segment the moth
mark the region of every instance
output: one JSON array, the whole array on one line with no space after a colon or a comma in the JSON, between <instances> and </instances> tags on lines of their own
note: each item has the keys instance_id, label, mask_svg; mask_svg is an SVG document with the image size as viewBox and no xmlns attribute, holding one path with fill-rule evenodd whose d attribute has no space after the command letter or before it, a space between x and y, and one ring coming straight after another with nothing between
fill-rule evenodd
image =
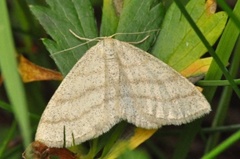
<instances>
[{"instance_id":1,"label":"moth","mask_svg":"<svg viewBox=\"0 0 240 159\"><path fill-rule=\"evenodd\" d=\"M65 138L66 147L72 146L74 141L76 145L90 139L95 138L106 132L119 122L124 120L135 125L135 126L147 129L156 129L166 125L179 125L190 122L210 112L211 108L208 102L202 94L188 80L166 64L148 53L128 43L119 41L111 38L105 38L88 50L85 54L75 65L67 75L62 82L49 102L43 113L36 132L35 140L45 144L49 147L62 147Z\"/></svg>"}]
</instances>

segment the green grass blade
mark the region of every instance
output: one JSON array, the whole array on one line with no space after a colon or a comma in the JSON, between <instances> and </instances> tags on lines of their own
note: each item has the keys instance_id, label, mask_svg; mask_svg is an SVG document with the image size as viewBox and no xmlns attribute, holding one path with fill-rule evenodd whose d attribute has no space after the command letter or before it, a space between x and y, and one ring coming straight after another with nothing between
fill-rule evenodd
<instances>
[{"instance_id":1,"label":"green grass blade","mask_svg":"<svg viewBox=\"0 0 240 159\"><path fill-rule=\"evenodd\" d=\"M210 152L202 157L202 159L212 159L216 157L222 152L238 141L240 140L240 131L238 131L235 133L227 139L224 141Z\"/></svg>"},{"instance_id":2,"label":"green grass blade","mask_svg":"<svg viewBox=\"0 0 240 159\"><path fill-rule=\"evenodd\" d=\"M17 145L16 147L12 148L5 152L2 158L5 159L16 159L17 158L18 159L22 154L23 153L19 153L22 149L21 145Z\"/></svg>"},{"instance_id":3,"label":"green grass blade","mask_svg":"<svg viewBox=\"0 0 240 159\"><path fill-rule=\"evenodd\" d=\"M234 13L233 12L231 8L230 8L224 0L217 0L218 5L220 5L223 9L224 10L226 11L229 16L229 18L230 16L232 20L238 28L239 31L240 29L240 17L236 15L238 14Z\"/></svg>"},{"instance_id":4,"label":"green grass blade","mask_svg":"<svg viewBox=\"0 0 240 159\"><path fill-rule=\"evenodd\" d=\"M239 35L239 31L232 19L230 19L226 27L221 39L220 38L219 44L216 51L224 64L226 65L227 64L230 57L232 51L235 45L237 39ZM205 79L220 79L222 74L221 71L216 63L217 62L213 62L210 67ZM212 99L216 90L216 87L205 87L203 92L207 97L209 100L213 100ZM206 145L205 152L207 152L211 150L214 146L216 141L214 141L213 137L210 137ZM237 14L239 19L240 15L240 2L239 0L236 4L234 9L233 12L236 16ZM221 116L217 114L222 112L218 110L216 116ZM211 125L214 127L215 124ZM215 123L218 121L216 120L214 123Z\"/></svg>"},{"instance_id":5,"label":"green grass blade","mask_svg":"<svg viewBox=\"0 0 240 159\"><path fill-rule=\"evenodd\" d=\"M219 105L218 105L214 119L212 123L212 128L214 128L218 126L221 126L225 120L228 111L229 105L230 107L229 103L231 99L232 95L232 88L230 87L225 87L220 98ZM240 62L240 45L235 45L239 47L236 48L232 58L233 59L231 63L230 72L233 76L236 76L237 73L240 65L239 60ZM209 137L208 142L206 146L206 152L207 152L212 149L217 145L220 135L219 133L216 133ZM238 40L238 44L240 44L240 40Z\"/></svg>"},{"instance_id":6,"label":"green grass blade","mask_svg":"<svg viewBox=\"0 0 240 159\"><path fill-rule=\"evenodd\" d=\"M10 104L3 102L5 101L0 101L0 108L1 108L9 112L12 112L11 107L10 109L11 105Z\"/></svg>"},{"instance_id":7,"label":"green grass blade","mask_svg":"<svg viewBox=\"0 0 240 159\"><path fill-rule=\"evenodd\" d=\"M219 104L217 108L216 114L212 123L212 127L214 127L222 125L225 120L228 110L230 102L232 95L233 92L231 87L225 87L220 98ZM238 48L235 53L233 57L233 61L231 63L230 73L235 77L238 72L239 67L240 55L240 51ZM219 136L219 134L214 134L213 139L212 149L214 147L215 147L218 142ZM240 46L239 44L238 46Z\"/></svg>"},{"instance_id":8,"label":"green grass blade","mask_svg":"<svg viewBox=\"0 0 240 159\"><path fill-rule=\"evenodd\" d=\"M0 37L0 45L1 43L0 52L0 62L2 74L4 78L4 84L7 91L7 93L11 103L13 112L16 119L20 127L24 142L24 145L27 146L30 142L31 136L30 129L30 125L27 113L27 106L25 96L25 94L22 82L18 73L17 63L16 56L11 33L11 26L10 28L8 13L6 4L5 0L1 1L0 2L0 17L2 24L1 22L0 29L0 35L4 35Z\"/></svg>"},{"instance_id":9,"label":"green grass blade","mask_svg":"<svg viewBox=\"0 0 240 159\"><path fill-rule=\"evenodd\" d=\"M228 80L202 80L200 81L199 81L195 84L198 86L203 87L207 87L211 86L209 87L216 86L229 86L230 84ZM237 85L240 85L240 79L236 79L234 80Z\"/></svg>"},{"instance_id":10,"label":"green grass blade","mask_svg":"<svg viewBox=\"0 0 240 159\"><path fill-rule=\"evenodd\" d=\"M235 125L220 126L213 128L209 127L211 128L204 128L200 131L203 133L209 133L224 132L231 132L236 131L240 129L240 124L233 124Z\"/></svg>"},{"instance_id":11,"label":"green grass blade","mask_svg":"<svg viewBox=\"0 0 240 159\"><path fill-rule=\"evenodd\" d=\"M5 151L6 151L8 143L9 143L13 136L15 132L17 127L16 126L16 121L13 121L12 125L8 133L6 133L7 135L4 139L4 140L5 141L1 142L0 149L0 159L2 159L4 152Z\"/></svg>"}]
</instances>

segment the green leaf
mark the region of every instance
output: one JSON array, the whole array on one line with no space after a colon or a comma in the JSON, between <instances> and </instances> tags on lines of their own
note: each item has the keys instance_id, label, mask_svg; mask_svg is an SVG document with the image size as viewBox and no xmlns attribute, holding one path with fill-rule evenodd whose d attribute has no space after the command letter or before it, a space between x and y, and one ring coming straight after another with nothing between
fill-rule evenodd
<instances>
[{"instance_id":1,"label":"green leaf","mask_svg":"<svg viewBox=\"0 0 240 159\"><path fill-rule=\"evenodd\" d=\"M188 22L182 14L177 6L176 6L174 2L167 12L163 24L162 29L154 47L152 51L154 55L162 60L177 71L182 71L191 64L202 56L207 50L191 27ZM205 0L192 0L187 4L186 8L189 13L192 17L195 22L208 40L210 44L214 44L223 31L227 19L227 15L223 12L219 12L215 14L210 14L206 10L205 4Z\"/></svg>"},{"instance_id":2,"label":"green leaf","mask_svg":"<svg viewBox=\"0 0 240 159\"><path fill-rule=\"evenodd\" d=\"M113 144L112 145L111 149L104 157L103 155L103 159L116 158L127 150L132 150L151 137L157 130L155 129L149 129L151 130L135 127L131 125L130 124L126 130L125 128L125 130L120 138Z\"/></svg>"},{"instance_id":3,"label":"green leaf","mask_svg":"<svg viewBox=\"0 0 240 159\"><path fill-rule=\"evenodd\" d=\"M115 38L122 41L129 42L138 42L149 36L148 39L143 42L136 45L138 47L146 51L149 49L154 39L158 33L158 29L159 29L163 19L164 13L164 8L160 0L141 0L143 1L135 0L124 0L123 7L120 13L117 11L115 1L105 0L104 3L103 13L103 17L101 27L101 36L108 36L112 35L117 32L122 34L120 35L116 35Z\"/></svg>"},{"instance_id":4,"label":"green leaf","mask_svg":"<svg viewBox=\"0 0 240 159\"><path fill-rule=\"evenodd\" d=\"M160 0L125 0L124 3L122 11L120 16L119 23L117 29L117 33L133 33L131 34L126 34L118 35L117 34L116 39L123 41L130 42L138 42L149 36L148 39L141 43L136 45L138 47L146 51L150 48L154 39L158 34L157 28L158 29L159 29L163 19L164 13L164 9L162 4ZM156 30L155 31L149 32L147 32L152 30ZM139 32L141 33L136 33Z\"/></svg>"},{"instance_id":5,"label":"green leaf","mask_svg":"<svg viewBox=\"0 0 240 159\"><path fill-rule=\"evenodd\" d=\"M141 150L136 150L138 149L131 151L127 151L122 155L119 157L117 158L120 159L150 159L150 158L149 154L145 151L140 149Z\"/></svg>"},{"instance_id":6,"label":"green leaf","mask_svg":"<svg viewBox=\"0 0 240 159\"><path fill-rule=\"evenodd\" d=\"M118 24L119 18L118 12L116 11L115 2L117 0L104 0L102 13L102 17L101 26L100 35L101 37L106 36L110 36L114 34L116 32ZM122 0L121 2L123 2Z\"/></svg>"},{"instance_id":7,"label":"green leaf","mask_svg":"<svg viewBox=\"0 0 240 159\"><path fill-rule=\"evenodd\" d=\"M57 52L65 50L85 42L86 41L81 41L74 36L69 32L70 28L73 32L82 37L92 38L97 37L97 32L93 10L93 9L89 0L80 1L76 0L71 1L59 0L51 1L53 0L48 0L46 1L50 8L37 6L31 6L31 10L38 19L46 31L51 36L53 40L46 39L43 41L53 58L62 73L66 75L73 66L79 59L94 43L88 43L71 50L60 53L55 53Z\"/></svg>"}]
</instances>

